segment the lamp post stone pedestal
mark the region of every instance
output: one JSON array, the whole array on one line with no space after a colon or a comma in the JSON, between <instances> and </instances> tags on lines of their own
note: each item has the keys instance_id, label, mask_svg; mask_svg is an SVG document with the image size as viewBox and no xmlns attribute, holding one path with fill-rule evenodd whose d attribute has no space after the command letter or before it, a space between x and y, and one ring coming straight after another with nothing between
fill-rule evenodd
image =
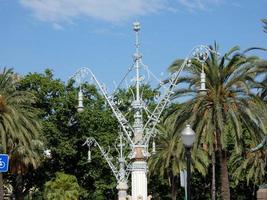
<instances>
[{"instance_id":1,"label":"lamp post stone pedestal","mask_svg":"<svg viewBox=\"0 0 267 200\"><path fill-rule=\"evenodd\" d=\"M118 196L118 200L126 200L127 196L127 192L128 188L127 182L123 181L121 182L119 182L118 186L117 184Z\"/></svg>"},{"instance_id":2,"label":"lamp post stone pedestal","mask_svg":"<svg viewBox=\"0 0 267 200\"><path fill-rule=\"evenodd\" d=\"M260 188L257 192L257 200L267 200L267 188L261 188L263 189Z\"/></svg>"}]
</instances>

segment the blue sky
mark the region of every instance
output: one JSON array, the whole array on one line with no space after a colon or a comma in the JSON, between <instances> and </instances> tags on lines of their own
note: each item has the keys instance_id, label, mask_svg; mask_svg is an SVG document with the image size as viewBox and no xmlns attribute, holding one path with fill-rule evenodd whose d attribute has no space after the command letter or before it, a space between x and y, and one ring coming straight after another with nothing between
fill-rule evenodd
<instances>
[{"instance_id":1,"label":"blue sky","mask_svg":"<svg viewBox=\"0 0 267 200\"><path fill-rule=\"evenodd\" d=\"M136 20L140 21L142 26L141 37L143 60L158 77L162 72L166 73L167 68L174 59L185 57L194 46L200 44L213 44L214 40L218 42L222 53L233 46L238 44L243 49L254 46L267 47L267 34L262 31L262 24L260 19L267 18L267 0L259 0L255 1L247 0L0 0L0 67L13 67L16 72L23 74L30 72L42 72L46 68L53 69L55 76L65 81L80 67L90 67L101 81L109 85L114 80L118 82L132 63L132 55L134 51L134 33L132 29L132 23ZM254 52L264 58L267 58L267 53Z\"/></svg>"}]
</instances>

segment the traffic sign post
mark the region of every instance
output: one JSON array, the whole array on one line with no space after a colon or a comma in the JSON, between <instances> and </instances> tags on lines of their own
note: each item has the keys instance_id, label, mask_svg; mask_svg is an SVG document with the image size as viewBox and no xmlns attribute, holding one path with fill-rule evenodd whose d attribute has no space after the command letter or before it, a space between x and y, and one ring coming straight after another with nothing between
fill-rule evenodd
<instances>
[{"instance_id":1,"label":"traffic sign post","mask_svg":"<svg viewBox=\"0 0 267 200\"><path fill-rule=\"evenodd\" d=\"M9 160L9 156L6 154L0 154L0 173L5 172L9 171L8 170Z\"/></svg>"}]
</instances>

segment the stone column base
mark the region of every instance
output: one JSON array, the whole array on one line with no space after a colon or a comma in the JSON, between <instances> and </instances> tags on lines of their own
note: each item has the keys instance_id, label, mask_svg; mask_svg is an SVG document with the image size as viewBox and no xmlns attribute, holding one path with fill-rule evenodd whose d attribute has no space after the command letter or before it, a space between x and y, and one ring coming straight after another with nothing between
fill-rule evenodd
<instances>
[{"instance_id":1,"label":"stone column base","mask_svg":"<svg viewBox=\"0 0 267 200\"><path fill-rule=\"evenodd\" d=\"M118 192L118 200L126 200L127 198L127 191L128 187L127 182L123 181L120 181L117 186Z\"/></svg>"},{"instance_id":2,"label":"stone column base","mask_svg":"<svg viewBox=\"0 0 267 200\"><path fill-rule=\"evenodd\" d=\"M267 200L267 189L263 188L265 189L259 189L257 192L257 200Z\"/></svg>"}]
</instances>

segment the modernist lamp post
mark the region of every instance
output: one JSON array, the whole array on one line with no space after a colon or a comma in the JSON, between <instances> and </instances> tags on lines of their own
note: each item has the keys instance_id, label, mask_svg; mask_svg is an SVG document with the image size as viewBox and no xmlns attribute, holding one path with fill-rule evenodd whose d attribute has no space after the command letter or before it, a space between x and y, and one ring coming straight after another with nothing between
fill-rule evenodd
<instances>
[{"instance_id":1,"label":"modernist lamp post","mask_svg":"<svg viewBox=\"0 0 267 200\"><path fill-rule=\"evenodd\" d=\"M183 130L181 134L183 143L184 144L186 157L187 163L187 186L186 190L187 194L187 200L191 200L191 185L190 181L191 177L191 148L193 145L195 138L195 132L191 129L190 125L186 125L185 129Z\"/></svg>"}]
</instances>

